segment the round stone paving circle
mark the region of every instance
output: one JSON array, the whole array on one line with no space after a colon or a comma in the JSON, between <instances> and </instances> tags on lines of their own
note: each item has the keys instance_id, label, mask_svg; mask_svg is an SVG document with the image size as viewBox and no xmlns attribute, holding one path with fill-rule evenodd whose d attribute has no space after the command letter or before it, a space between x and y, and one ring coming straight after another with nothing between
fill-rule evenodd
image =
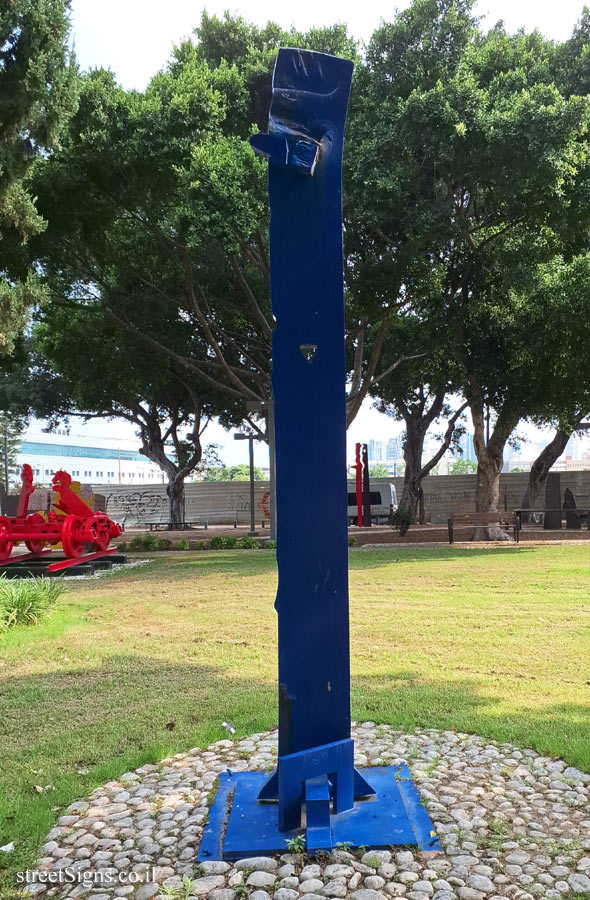
<instances>
[{"instance_id":1,"label":"round stone paving circle","mask_svg":"<svg viewBox=\"0 0 590 900\"><path fill-rule=\"evenodd\" d=\"M311 900L350 897L354 900L386 900L393 897L421 900L482 900L499 897L527 900L540 897L557 900L562 896L590 892L590 776L557 760L471 735L423 728L408 734L369 721L353 727L357 766L408 764L439 837L444 852L424 854L404 848L350 854L343 847L318 860L286 852L281 858L256 858L231 864L215 860L197 865L195 859L218 773L225 770L272 769L277 755L277 732L257 734L239 741L221 740L204 750L194 749L125 774L93 791L87 800L71 804L47 837L38 868L49 872L68 868L88 873L88 880L56 885L33 883L27 891L32 894L101 900L133 895L134 900L207 898L218 900ZM102 885L90 880L90 873L103 870ZM109 874L113 879L110 887L104 883Z\"/></svg>"}]
</instances>

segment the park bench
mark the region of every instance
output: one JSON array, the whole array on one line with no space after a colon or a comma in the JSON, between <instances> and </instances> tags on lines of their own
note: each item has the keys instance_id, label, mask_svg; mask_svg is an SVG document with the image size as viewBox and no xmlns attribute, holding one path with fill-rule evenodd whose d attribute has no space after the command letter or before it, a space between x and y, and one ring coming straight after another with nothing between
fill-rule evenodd
<instances>
[{"instance_id":1,"label":"park bench","mask_svg":"<svg viewBox=\"0 0 590 900\"><path fill-rule=\"evenodd\" d=\"M210 511L202 514L191 519L186 519L182 522L175 522L169 523L167 513L161 513L160 518L138 522L139 525L149 528L150 532L162 528L169 530L187 530L201 526L206 531L209 525L216 521L220 524L232 524L234 528L238 527L238 510L232 510L230 511ZM263 519L261 527L265 528L265 522Z\"/></svg>"},{"instance_id":2,"label":"park bench","mask_svg":"<svg viewBox=\"0 0 590 900\"><path fill-rule=\"evenodd\" d=\"M487 527L491 525L498 525L504 529L513 528L514 538L518 543L520 534L520 523L513 513L501 511L495 511L493 512L480 512L468 514L452 514L448 519L448 527L449 545L454 542L456 528L463 529L479 527Z\"/></svg>"},{"instance_id":3,"label":"park bench","mask_svg":"<svg viewBox=\"0 0 590 900\"><path fill-rule=\"evenodd\" d=\"M525 519L525 523L529 524L529 519L533 519L533 524L538 524L545 529L545 519L546 513L556 514L561 522L565 521L567 530L579 530L585 525L590 531L590 523L589 510L584 508L570 507L563 507L554 509L522 508L514 510L515 521L520 531L522 528L522 520ZM553 527L560 527L560 525L556 526L548 525L549 530ZM536 523L534 517L538 518Z\"/></svg>"}]
</instances>

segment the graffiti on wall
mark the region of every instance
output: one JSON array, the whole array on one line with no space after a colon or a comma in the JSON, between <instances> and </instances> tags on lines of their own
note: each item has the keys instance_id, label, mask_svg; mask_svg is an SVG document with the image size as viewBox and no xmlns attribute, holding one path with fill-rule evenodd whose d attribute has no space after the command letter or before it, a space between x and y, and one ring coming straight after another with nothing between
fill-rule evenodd
<instances>
[{"instance_id":1,"label":"graffiti on wall","mask_svg":"<svg viewBox=\"0 0 590 900\"><path fill-rule=\"evenodd\" d=\"M166 512L168 508L168 501L166 495L152 489L123 492L115 491L105 494L106 500L106 510L109 515L125 516L132 520L141 522L159 518L161 514Z\"/></svg>"}]
</instances>

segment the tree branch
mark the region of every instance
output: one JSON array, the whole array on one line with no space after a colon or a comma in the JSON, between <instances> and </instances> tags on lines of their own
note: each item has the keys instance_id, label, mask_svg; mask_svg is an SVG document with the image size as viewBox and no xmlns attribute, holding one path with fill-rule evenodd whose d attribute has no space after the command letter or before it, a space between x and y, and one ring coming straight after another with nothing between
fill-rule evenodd
<instances>
[{"instance_id":1,"label":"tree branch","mask_svg":"<svg viewBox=\"0 0 590 900\"><path fill-rule=\"evenodd\" d=\"M231 260L231 264L238 281L244 293L251 310L261 326L264 334L269 343L272 341L272 330L257 301L252 291L245 278L238 260L236 256L232 255Z\"/></svg>"}]
</instances>

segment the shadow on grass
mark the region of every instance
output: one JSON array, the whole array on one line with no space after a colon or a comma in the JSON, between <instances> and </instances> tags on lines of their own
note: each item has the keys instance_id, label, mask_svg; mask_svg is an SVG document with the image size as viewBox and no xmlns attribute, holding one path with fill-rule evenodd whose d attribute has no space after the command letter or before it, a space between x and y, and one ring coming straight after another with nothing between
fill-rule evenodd
<instances>
[{"instance_id":1,"label":"shadow on grass","mask_svg":"<svg viewBox=\"0 0 590 900\"><path fill-rule=\"evenodd\" d=\"M564 758L571 764L590 773L590 689L585 692L586 696L577 703L563 703L534 707L524 707L508 710L502 709L509 685L499 689L498 696L489 696L489 683L477 680L457 680L451 684L426 679L414 672L409 671L380 676L356 676L352 681L352 703L354 716L359 720L371 720L388 723L407 731L420 727L474 733L486 738L534 749L541 754Z\"/></svg>"},{"instance_id":2,"label":"shadow on grass","mask_svg":"<svg viewBox=\"0 0 590 900\"><path fill-rule=\"evenodd\" d=\"M152 579L156 573L164 573L171 578L180 578L199 574L210 575L229 575L252 576L276 572L276 557L274 552L237 552L229 551L199 551L198 555L187 554L187 558L172 557L168 559L161 557L150 562L149 566L129 570L128 574L140 581ZM370 568L381 568L396 563L425 563L433 561L449 562L479 558L488 560L493 557L501 559L535 553L537 548L516 546L504 547L491 547L456 548L452 546L428 547L407 547L403 545L392 545L388 548L366 549L357 548L348 556L351 571Z\"/></svg>"},{"instance_id":3,"label":"shadow on grass","mask_svg":"<svg viewBox=\"0 0 590 900\"><path fill-rule=\"evenodd\" d=\"M0 845L15 839L17 850L9 861L11 872L32 863L38 846L67 803L87 795L93 787L147 762L156 762L167 755L229 737L221 722L231 722L240 736L271 728L276 723L276 685L259 679L233 677L216 668L191 662L170 665L162 660L121 655L108 658L98 667L41 675L6 678L0 684ZM569 763L590 771L590 701L502 711L503 698L486 696L476 680L449 683L425 679L408 670L389 675L353 678L352 690L353 718L389 723L403 731L429 727L469 732L567 759ZM53 789L36 795L35 784L52 785Z\"/></svg>"},{"instance_id":4,"label":"shadow on grass","mask_svg":"<svg viewBox=\"0 0 590 900\"><path fill-rule=\"evenodd\" d=\"M367 550L359 548L349 556L351 569L381 567L395 562L410 563L422 563L431 561L450 562L461 560L468 560L479 557L489 559L493 556L499 559L527 554L535 553L536 548L515 546L503 547L492 546L488 547L475 546L471 548L457 548L451 545L436 547L404 547L404 545L391 545L391 547L372 550Z\"/></svg>"}]
</instances>

